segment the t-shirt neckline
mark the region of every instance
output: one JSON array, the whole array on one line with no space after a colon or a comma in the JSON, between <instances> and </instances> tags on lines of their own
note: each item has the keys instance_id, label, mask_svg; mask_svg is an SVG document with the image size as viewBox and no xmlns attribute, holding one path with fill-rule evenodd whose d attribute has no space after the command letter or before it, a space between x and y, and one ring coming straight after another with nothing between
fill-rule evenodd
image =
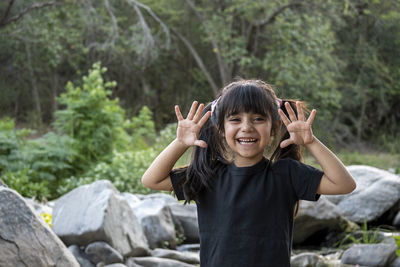
<instances>
[{"instance_id":1,"label":"t-shirt neckline","mask_svg":"<svg viewBox=\"0 0 400 267\"><path fill-rule=\"evenodd\" d=\"M267 160L265 157L261 157L263 158L258 162L255 164L251 166L241 167L237 167L234 163L234 161L231 162L228 166L229 171L231 174L242 175L250 175L256 173L261 170L264 169L267 164Z\"/></svg>"}]
</instances>

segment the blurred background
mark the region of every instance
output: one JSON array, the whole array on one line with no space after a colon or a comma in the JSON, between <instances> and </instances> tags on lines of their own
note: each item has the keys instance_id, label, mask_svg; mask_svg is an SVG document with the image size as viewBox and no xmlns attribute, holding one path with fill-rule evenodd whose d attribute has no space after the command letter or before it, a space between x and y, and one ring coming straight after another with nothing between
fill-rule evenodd
<instances>
[{"instance_id":1,"label":"blurred background","mask_svg":"<svg viewBox=\"0 0 400 267\"><path fill-rule=\"evenodd\" d=\"M220 88L237 78L254 78L261 79L273 85L279 97L305 100L309 107L318 109L314 128L315 134L337 153L346 165L361 164L373 166L400 174L400 3L396 0L317 0L313 1L249 0L42 0L2 0L0 7L0 177L8 185L27 197L54 199L76 187L100 179L110 179L121 192L149 193L140 183L140 177L156 155L175 137L176 119L173 106L178 103L186 113L193 99L206 103L213 100ZM310 157L306 157L306 163L315 164ZM177 164L186 164L188 155Z\"/></svg>"}]
</instances>

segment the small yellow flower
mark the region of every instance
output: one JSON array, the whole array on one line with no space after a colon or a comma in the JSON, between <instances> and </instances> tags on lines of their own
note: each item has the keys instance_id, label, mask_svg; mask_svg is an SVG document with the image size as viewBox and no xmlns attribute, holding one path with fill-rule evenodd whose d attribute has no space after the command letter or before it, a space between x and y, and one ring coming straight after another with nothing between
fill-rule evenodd
<instances>
[{"instance_id":1,"label":"small yellow flower","mask_svg":"<svg viewBox=\"0 0 400 267\"><path fill-rule=\"evenodd\" d=\"M51 214L44 212L40 214L40 216L51 228L52 226L52 214Z\"/></svg>"}]
</instances>

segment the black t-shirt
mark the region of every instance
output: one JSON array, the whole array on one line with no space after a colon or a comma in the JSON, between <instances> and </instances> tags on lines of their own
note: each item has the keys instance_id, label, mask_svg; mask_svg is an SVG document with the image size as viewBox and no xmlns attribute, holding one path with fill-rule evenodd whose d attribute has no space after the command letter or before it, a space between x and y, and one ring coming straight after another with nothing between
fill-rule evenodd
<instances>
[{"instance_id":1,"label":"black t-shirt","mask_svg":"<svg viewBox=\"0 0 400 267\"><path fill-rule=\"evenodd\" d=\"M232 163L220 169L217 178L212 180L210 188L204 190L200 193L197 205L200 239L200 260L201 266L209 267L234 266L290 266L290 257L292 241L293 218L295 205L299 199L315 201L319 198L317 191L323 172L312 167L291 159L283 159L275 161L268 169L268 160L264 158L259 162L251 167L237 167ZM185 177L185 172L172 170L170 177L177 198L183 200L182 182Z\"/></svg>"}]
</instances>

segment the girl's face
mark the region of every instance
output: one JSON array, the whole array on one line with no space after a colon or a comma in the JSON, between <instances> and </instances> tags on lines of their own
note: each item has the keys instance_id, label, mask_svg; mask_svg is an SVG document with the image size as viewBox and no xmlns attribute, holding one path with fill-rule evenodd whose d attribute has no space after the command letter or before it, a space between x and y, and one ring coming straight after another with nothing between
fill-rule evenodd
<instances>
[{"instance_id":1,"label":"girl's face","mask_svg":"<svg viewBox=\"0 0 400 267\"><path fill-rule=\"evenodd\" d=\"M235 165L239 167L251 166L260 161L263 156L264 151L271 139L271 125L270 120L266 117L258 114L244 112L224 118L224 136L228 145L234 154Z\"/></svg>"}]
</instances>

